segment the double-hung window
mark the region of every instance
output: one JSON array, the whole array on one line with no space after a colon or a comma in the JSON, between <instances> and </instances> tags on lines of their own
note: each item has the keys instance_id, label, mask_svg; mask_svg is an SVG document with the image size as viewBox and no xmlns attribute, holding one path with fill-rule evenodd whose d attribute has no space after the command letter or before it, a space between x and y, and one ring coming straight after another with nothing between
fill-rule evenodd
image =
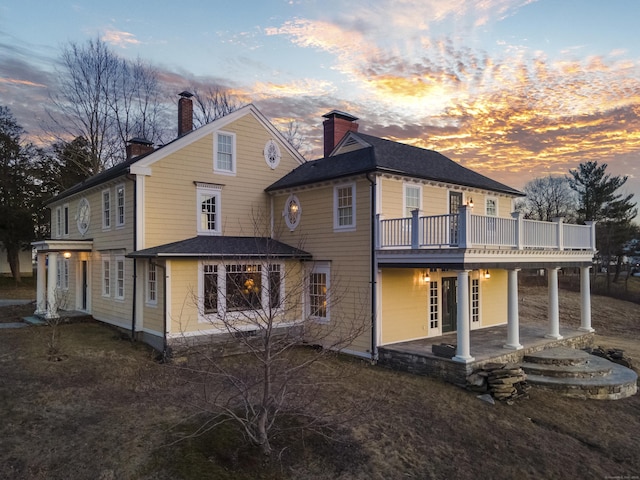
<instances>
[{"instance_id":1,"label":"double-hung window","mask_svg":"<svg viewBox=\"0 0 640 480\"><path fill-rule=\"evenodd\" d=\"M59 239L62 235L63 229L63 216L62 207L57 207L55 211L55 237Z\"/></svg>"},{"instance_id":2,"label":"double-hung window","mask_svg":"<svg viewBox=\"0 0 640 480\"><path fill-rule=\"evenodd\" d=\"M411 217L414 210L420 210L421 206L421 187L417 185L404 184L404 217Z\"/></svg>"},{"instance_id":3,"label":"double-hung window","mask_svg":"<svg viewBox=\"0 0 640 480\"><path fill-rule=\"evenodd\" d=\"M221 234L221 186L213 184L197 183L197 233L207 235L217 235Z\"/></svg>"},{"instance_id":4,"label":"double-hung window","mask_svg":"<svg viewBox=\"0 0 640 480\"><path fill-rule=\"evenodd\" d=\"M494 217L498 215L497 203L497 199L494 197L487 197L486 199L485 210L485 214L488 216L492 216Z\"/></svg>"},{"instance_id":5,"label":"double-hung window","mask_svg":"<svg viewBox=\"0 0 640 480\"><path fill-rule=\"evenodd\" d=\"M109 257L102 257L102 295L108 298L111 294L111 261Z\"/></svg>"},{"instance_id":6,"label":"double-hung window","mask_svg":"<svg viewBox=\"0 0 640 480\"><path fill-rule=\"evenodd\" d=\"M106 230L111 227L111 199L110 190L102 190L102 228Z\"/></svg>"},{"instance_id":7,"label":"double-hung window","mask_svg":"<svg viewBox=\"0 0 640 480\"><path fill-rule=\"evenodd\" d=\"M213 264L203 264L203 310L204 314L218 313L218 266Z\"/></svg>"},{"instance_id":8,"label":"double-hung window","mask_svg":"<svg viewBox=\"0 0 640 480\"><path fill-rule=\"evenodd\" d=\"M230 133L219 132L215 135L214 146L214 153L215 157L214 162L214 170L216 173L231 174L236 174L235 147L235 135Z\"/></svg>"},{"instance_id":9,"label":"double-hung window","mask_svg":"<svg viewBox=\"0 0 640 480\"><path fill-rule=\"evenodd\" d=\"M63 235L68 237L69 233L69 206L70 205L66 204L63 207Z\"/></svg>"},{"instance_id":10,"label":"double-hung window","mask_svg":"<svg viewBox=\"0 0 640 480\"><path fill-rule=\"evenodd\" d=\"M63 258L57 258L57 270L56 287L63 290L69 290L69 259Z\"/></svg>"},{"instance_id":11,"label":"double-hung window","mask_svg":"<svg viewBox=\"0 0 640 480\"><path fill-rule=\"evenodd\" d=\"M124 184L119 184L121 185L116 186L116 227L120 227L124 226L125 222L125 188Z\"/></svg>"},{"instance_id":12,"label":"double-hung window","mask_svg":"<svg viewBox=\"0 0 640 480\"><path fill-rule=\"evenodd\" d=\"M229 264L225 266L226 274L226 293L225 295L227 311L243 311L260 309L262 305L261 299L262 285L262 273L261 265L243 264Z\"/></svg>"},{"instance_id":13,"label":"double-hung window","mask_svg":"<svg viewBox=\"0 0 640 480\"><path fill-rule=\"evenodd\" d=\"M355 218L355 184L347 184L334 187L334 230L352 230L356 227Z\"/></svg>"},{"instance_id":14,"label":"double-hung window","mask_svg":"<svg viewBox=\"0 0 640 480\"><path fill-rule=\"evenodd\" d=\"M269 309L273 310L277 310L281 308L282 296L281 290L283 285L282 270L282 266L279 264L269 264L268 272L269 304Z\"/></svg>"},{"instance_id":15,"label":"double-hung window","mask_svg":"<svg viewBox=\"0 0 640 480\"><path fill-rule=\"evenodd\" d=\"M308 281L308 294L307 298L308 306L308 316L312 319L324 322L329 321L330 315L329 307L330 277L330 272L329 265L315 265L309 274Z\"/></svg>"},{"instance_id":16,"label":"double-hung window","mask_svg":"<svg viewBox=\"0 0 640 480\"><path fill-rule=\"evenodd\" d=\"M116 257L116 285L115 298L121 300L125 299L125 262L124 257Z\"/></svg>"},{"instance_id":17,"label":"double-hung window","mask_svg":"<svg viewBox=\"0 0 640 480\"><path fill-rule=\"evenodd\" d=\"M150 261L148 265L147 276L147 303L153 305L157 304L157 268L156 264Z\"/></svg>"}]
</instances>

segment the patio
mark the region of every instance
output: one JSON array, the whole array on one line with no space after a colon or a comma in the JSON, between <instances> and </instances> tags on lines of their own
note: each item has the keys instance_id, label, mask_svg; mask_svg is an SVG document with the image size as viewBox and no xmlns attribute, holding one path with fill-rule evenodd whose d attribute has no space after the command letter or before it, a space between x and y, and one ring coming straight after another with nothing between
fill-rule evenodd
<instances>
[{"instance_id":1,"label":"patio","mask_svg":"<svg viewBox=\"0 0 640 480\"><path fill-rule=\"evenodd\" d=\"M470 331L470 352L474 360L466 364L433 354L432 345L448 344L456 345L457 333L449 333L441 336L380 346L378 364L394 369L427 376L438 377L455 384L465 385L467 376L487 363L520 363L526 354L550 348L561 347L584 348L592 345L595 334L568 327L560 327L560 334L563 338L559 340L544 337L549 331L548 323L528 323L520 325L520 342L524 348L517 350L507 349L503 347L507 340L507 325L504 325Z\"/></svg>"}]
</instances>

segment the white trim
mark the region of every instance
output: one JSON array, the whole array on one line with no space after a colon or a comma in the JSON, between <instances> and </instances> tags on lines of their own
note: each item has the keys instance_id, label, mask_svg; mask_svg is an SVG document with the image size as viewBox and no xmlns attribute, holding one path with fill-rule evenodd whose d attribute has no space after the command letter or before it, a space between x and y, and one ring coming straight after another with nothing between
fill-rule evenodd
<instances>
[{"instance_id":1,"label":"white trim","mask_svg":"<svg viewBox=\"0 0 640 480\"><path fill-rule=\"evenodd\" d=\"M172 311L172 288L171 284L172 280L171 276L172 274L172 264L170 260L166 260L164 272L165 274L165 279L163 283L167 288L163 287L165 291L164 292L166 305L167 305L165 313L166 317L166 335L171 331L172 327L173 316Z\"/></svg>"},{"instance_id":2,"label":"white trim","mask_svg":"<svg viewBox=\"0 0 640 480\"><path fill-rule=\"evenodd\" d=\"M337 352L362 358L367 359L371 359L372 355L372 353L367 351L368 352L363 352L355 350L349 349L336 349Z\"/></svg>"},{"instance_id":3,"label":"white trim","mask_svg":"<svg viewBox=\"0 0 640 480\"><path fill-rule=\"evenodd\" d=\"M236 133L219 130L214 133L213 138L213 172L217 174L224 175L235 176L237 172L237 158L236 137ZM231 169L218 168L219 136L230 137L231 141Z\"/></svg>"},{"instance_id":4,"label":"white trim","mask_svg":"<svg viewBox=\"0 0 640 480\"><path fill-rule=\"evenodd\" d=\"M111 259L110 255L103 254L101 257L101 296L107 298L111 297L112 272L111 263ZM105 264L106 262L108 265L108 272L109 270L108 282L105 282L105 271L106 273Z\"/></svg>"},{"instance_id":5,"label":"white trim","mask_svg":"<svg viewBox=\"0 0 640 480\"><path fill-rule=\"evenodd\" d=\"M117 229L125 227L126 221L126 189L124 183L119 183L114 187L115 193L116 206L115 217L115 225ZM120 201L119 190L120 188L122 188L122 221L120 221L120 210L119 199Z\"/></svg>"},{"instance_id":6,"label":"white trim","mask_svg":"<svg viewBox=\"0 0 640 480\"><path fill-rule=\"evenodd\" d=\"M144 301L147 306L156 308L158 304L158 291L159 293L158 284L158 275L160 268L150 260L146 262L145 275ZM150 281L149 276L151 272L152 266L155 273L155 298L150 300Z\"/></svg>"},{"instance_id":7,"label":"white trim","mask_svg":"<svg viewBox=\"0 0 640 480\"><path fill-rule=\"evenodd\" d=\"M222 197L221 193L222 189L222 185L198 183L196 185L196 229L198 234L203 235L221 235ZM215 210L214 215L214 229L205 229L202 225L202 205L203 201L201 200L203 196L214 198L214 204Z\"/></svg>"},{"instance_id":8,"label":"white trim","mask_svg":"<svg viewBox=\"0 0 640 480\"><path fill-rule=\"evenodd\" d=\"M334 186L333 191L333 209L334 231L356 231L356 182L350 182L348 183L344 183ZM347 188L351 188L351 210L352 220L350 224L343 225L339 225L339 215L338 190Z\"/></svg>"},{"instance_id":9,"label":"white trim","mask_svg":"<svg viewBox=\"0 0 640 480\"><path fill-rule=\"evenodd\" d=\"M114 298L120 301L125 300L126 296L126 266L125 257L121 255L117 255L114 260L116 277L115 278L115 285ZM120 262L122 265L122 294L120 294L119 287L119 268Z\"/></svg>"},{"instance_id":10,"label":"white trim","mask_svg":"<svg viewBox=\"0 0 640 480\"><path fill-rule=\"evenodd\" d=\"M485 216L496 217L500 216L499 215L499 205L498 198L493 196L486 196L485 199ZM495 213L492 215L488 213L488 205L489 201L491 201L495 202Z\"/></svg>"},{"instance_id":11,"label":"white trim","mask_svg":"<svg viewBox=\"0 0 640 480\"><path fill-rule=\"evenodd\" d=\"M168 333L167 338L169 339L185 337L191 337L203 335L211 335L226 334L230 332L225 328L218 328L212 327L204 330L184 331L173 333ZM300 323L299 321L288 321L290 322L285 322L274 324L273 329L281 328L285 328L294 326ZM246 326L239 326L234 330L241 331L261 331L262 329L249 324L244 325ZM205 323L211 324L215 321L210 321Z\"/></svg>"},{"instance_id":12,"label":"white trim","mask_svg":"<svg viewBox=\"0 0 640 480\"><path fill-rule=\"evenodd\" d=\"M100 207L102 215L102 230L106 231L111 229L111 213L112 209L111 194L111 188L102 189L100 197L101 207ZM109 198L109 209L106 215L105 202L105 194L107 194Z\"/></svg>"},{"instance_id":13,"label":"white trim","mask_svg":"<svg viewBox=\"0 0 640 480\"><path fill-rule=\"evenodd\" d=\"M419 184L407 182L403 182L403 203L402 216L407 218L407 189L418 189L418 208L419 212L422 211L422 186Z\"/></svg>"},{"instance_id":14,"label":"white trim","mask_svg":"<svg viewBox=\"0 0 640 480\"><path fill-rule=\"evenodd\" d=\"M304 306L305 316L310 319L319 323L327 324L330 323L331 317L331 275L330 262L324 261L326 262L318 262L312 266L312 267L305 275L305 285ZM313 274L325 274L326 278L326 309L324 317L312 316L310 310L311 306L310 295L310 276Z\"/></svg>"},{"instance_id":15,"label":"white trim","mask_svg":"<svg viewBox=\"0 0 640 480\"><path fill-rule=\"evenodd\" d=\"M55 238L62 238L62 229L63 231L62 222L63 222L62 215L62 206L57 206L55 209L55 215L54 213L55 221Z\"/></svg>"},{"instance_id":16,"label":"white trim","mask_svg":"<svg viewBox=\"0 0 640 480\"><path fill-rule=\"evenodd\" d=\"M145 190L145 176L141 175L137 175L135 181L136 182L135 191L136 225L134 225L134 231L137 231L136 240L136 250L142 249L144 248L145 230L145 210L144 206Z\"/></svg>"},{"instance_id":17,"label":"white trim","mask_svg":"<svg viewBox=\"0 0 640 480\"><path fill-rule=\"evenodd\" d=\"M284 218L286 224L290 231L294 231L300 223L302 212L301 202L297 196L291 193L284 204L282 215ZM297 207L297 211L292 213L291 209L295 204Z\"/></svg>"}]
</instances>

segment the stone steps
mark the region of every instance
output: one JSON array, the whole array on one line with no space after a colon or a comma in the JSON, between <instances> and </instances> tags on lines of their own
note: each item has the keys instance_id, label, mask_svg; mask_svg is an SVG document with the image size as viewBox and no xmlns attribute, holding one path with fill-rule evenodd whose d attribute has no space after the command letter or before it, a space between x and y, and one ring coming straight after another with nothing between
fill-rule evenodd
<instances>
[{"instance_id":1,"label":"stone steps","mask_svg":"<svg viewBox=\"0 0 640 480\"><path fill-rule=\"evenodd\" d=\"M603 399L620 399L634 395L637 390L637 375L633 370L580 350L561 347L541 351L525 355L521 366L527 375L527 382L533 385L555 391L563 395L576 398Z\"/></svg>"}]
</instances>

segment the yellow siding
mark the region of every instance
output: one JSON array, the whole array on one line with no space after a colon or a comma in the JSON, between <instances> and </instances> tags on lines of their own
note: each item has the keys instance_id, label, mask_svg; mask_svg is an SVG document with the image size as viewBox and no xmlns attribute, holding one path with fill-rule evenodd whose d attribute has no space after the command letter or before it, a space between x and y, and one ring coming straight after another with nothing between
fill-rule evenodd
<instances>
[{"instance_id":1,"label":"yellow siding","mask_svg":"<svg viewBox=\"0 0 640 480\"><path fill-rule=\"evenodd\" d=\"M196 181L223 185L221 194L222 230L223 235L231 236L236 235L242 236L269 235L270 205L269 198L264 189L297 166L298 162L290 155L283 145L279 145L282 156L279 166L273 170L265 163L263 151L265 145L272 137L252 115L246 115L221 130L236 135L236 176L213 173L214 154L213 149L215 132L154 163L151 168L153 174L145 180L145 248L191 237L197 235Z\"/></svg>"},{"instance_id":2,"label":"yellow siding","mask_svg":"<svg viewBox=\"0 0 640 480\"><path fill-rule=\"evenodd\" d=\"M381 323L382 327L381 336L381 343L385 344L426 337L428 336L428 305L429 285L420 280L420 269L399 269L385 268L382 273Z\"/></svg>"},{"instance_id":3,"label":"yellow siding","mask_svg":"<svg viewBox=\"0 0 640 480\"><path fill-rule=\"evenodd\" d=\"M278 240L312 253L314 262L331 261L331 289L340 297L332 306L330 324L326 327L334 330L337 337L351 325L356 324L363 327L363 332L349 349L364 353L371 349L370 325L370 255L371 247L369 206L370 208L370 183L365 179L357 179L356 184L356 231L334 231L333 216L334 184L295 192L301 203L302 213L300 223L292 233L285 224L282 214L288 194L279 195L274 198L274 213Z\"/></svg>"},{"instance_id":4,"label":"yellow siding","mask_svg":"<svg viewBox=\"0 0 640 480\"><path fill-rule=\"evenodd\" d=\"M185 333L207 328L208 325L198 324L198 261L194 260L175 260L167 262L170 266L168 283L170 284L171 292L171 301L167 312L170 323L170 332L174 334Z\"/></svg>"},{"instance_id":5,"label":"yellow siding","mask_svg":"<svg viewBox=\"0 0 640 480\"><path fill-rule=\"evenodd\" d=\"M483 327L503 324L507 322L507 270L491 269L491 279L481 279L481 314L482 318L481 322Z\"/></svg>"}]
</instances>

